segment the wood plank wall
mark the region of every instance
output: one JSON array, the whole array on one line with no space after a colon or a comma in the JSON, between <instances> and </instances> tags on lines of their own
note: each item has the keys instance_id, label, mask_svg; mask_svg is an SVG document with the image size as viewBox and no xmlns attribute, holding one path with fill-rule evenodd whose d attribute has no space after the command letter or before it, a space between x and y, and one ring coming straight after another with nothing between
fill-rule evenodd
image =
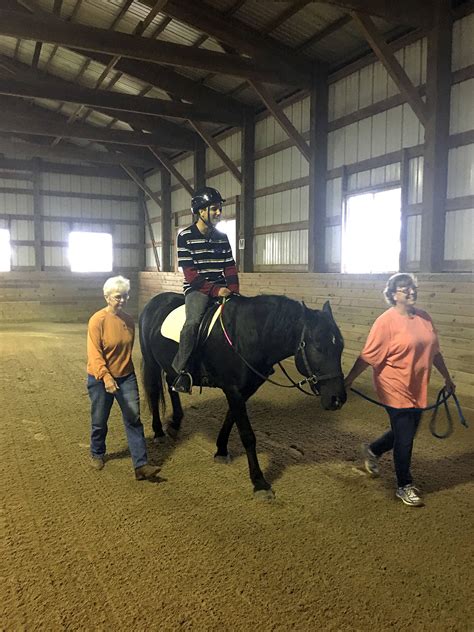
<instances>
[{"instance_id":1,"label":"wood plank wall","mask_svg":"<svg viewBox=\"0 0 474 632\"><path fill-rule=\"evenodd\" d=\"M105 306L102 290L105 280L113 274L83 274L63 272L49 272L31 271L29 272L14 272L0 273L0 322L19 323L38 321L59 322L86 322L93 313ZM131 283L130 301L127 310L136 317L138 310L138 279L136 271L122 271L123 275L130 279Z\"/></svg>"},{"instance_id":2,"label":"wood plank wall","mask_svg":"<svg viewBox=\"0 0 474 632\"><path fill-rule=\"evenodd\" d=\"M291 298L302 300L312 309L320 309L325 301L329 299L336 319L345 338L344 369L348 370L360 351L373 322L387 307L381 294L388 275L358 275L291 273L255 273L240 275L242 294L251 296L259 294L283 294ZM418 305L432 316L439 333L442 350L449 368L453 375L464 408L474 411L474 309L474 284L472 274L421 274L417 275L419 290ZM182 291L182 274L143 272L139 274L139 310L155 294L165 291ZM370 371L367 371L358 383L366 389L370 383ZM433 388L439 388L443 383L434 370L432 381Z\"/></svg>"}]
</instances>

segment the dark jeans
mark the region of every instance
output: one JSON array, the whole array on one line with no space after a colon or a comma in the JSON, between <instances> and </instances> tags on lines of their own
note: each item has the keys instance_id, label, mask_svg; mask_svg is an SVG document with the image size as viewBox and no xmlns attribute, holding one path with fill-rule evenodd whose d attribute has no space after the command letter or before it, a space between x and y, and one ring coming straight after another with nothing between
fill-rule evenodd
<instances>
[{"instance_id":1,"label":"dark jeans","mask_svg":"<svg viewBox=\"0 0 474 632\"><path fill-rule=\"evenodd\" d=\"M147 463L147 454L143 426L140 419L139 394L135 372L127 376L114 379L120 389L113 394L106 392L103 380L97 380L91 375L87 375L87 385L89 397L91 401L91 453L93 457L103 457L106 451L106 437L108 429L107 424L114 399L116 399L121 409L129 447L134 468L141 467Z\"/></svg>"},{"instance_id":2,"label":"dark jeans","mask_svg":"<svg viewBox=\"0 0 474 632\"><path fill-rule=\"evenodd\" d=\"M186 321L181 332L178 351L173 361L172 366L177 373L189 369L188 363L194 348L196 341L200 324L210 302L209 296L198 291L192 291L185 295L185 305Z\"/></svg>"},{"instance_id":3,"label":"dark jeans","mask_svg":"<svg viewBox=\"0 0 474 632\"><path fill-rule=\"evenodd\" d=\"M371 444L370 448L376 456L380 456L384 453L393 449L393 457L398 484L399 488L413 483L410 470L413 442L421 420L422 412L417 409L401 409L386 407L386 409L390 419L391 429Z\"/></svg>"}]
</instances>

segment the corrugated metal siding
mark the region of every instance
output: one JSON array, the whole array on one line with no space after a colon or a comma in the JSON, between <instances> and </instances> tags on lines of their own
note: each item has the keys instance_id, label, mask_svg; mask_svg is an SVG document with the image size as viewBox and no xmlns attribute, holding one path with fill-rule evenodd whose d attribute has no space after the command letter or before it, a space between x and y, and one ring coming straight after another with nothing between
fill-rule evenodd
<instances>
[{"instance_id":1,"label":"corrugated metal siding","mask_svg":"<svg viewBox=\"0 0 474 632\"><path fill-rule=\"evenodd\" d=\"M341 225L326 227L325 232L325 262L327 266L333 269L335 268L340 272L341 258L341 241L342 229Z\"/></svg>"},{"instance_id":2,"label":"corrugated metal siding","mask_svg":"<svg viewBox=\"0 0 474 632\"><path fill-rule=\"evenodd\" d=\"M474 13L471 14L455 22L453 28L452 61L452 70L454 71L468 66L474 63L474 49L473 45L474 37Z\"/></svg>"},{"instance_id":3,"label":"corrugated metal siding","mask_svg":"<svg viewBox=\"0 0 474 632\"><path fill-rule=\"evenodd\" d=\"M412 215L407 218L407 264L419 262L421 253L421 229L422 215Z\"/></svg>"},{"instance_id":4,"label":"corrugated metal siding","mask_svg":"<svg viewBox=\"0 0 474 632\"><path fill-rule=\"evenodd\" d=\"M424 158L420 156L409 161L408 192L408 204L415 204L423 202L423 180Z\"/></svg>"},{"instance_id":5,"label":"corrugated metal siding","mask_svg":"<svg viewBox=\"0 0 474 632\"><path fill-rule=\"evenodd\" d=\"M12 254L12 267L34 267L35 263L35 252L33 246L11 246Z\"/></svg>"},{"instance_id":6,"label":"corrugated metal siding","mask_svg":"<svg viewBox=\"0 0 474 632\"><path fill-rule=\"evenodd\" d=\"M242 137L241 130L235 133L218 142L219 145L222 149L232 161L237 161L241 159L241 141ZM208 147L206 149L206 172L222 166L223 164L221 160L213 150Z\"/></svg>"},{"instance_id":7,"label":"corrugated metal siding","mask_svg":"<svg viewBox=\"0 0 474 632\"><path fill-rule=\"evenodd\" d=\"M450 128L450 133L453 134L471 130L474 129L474 78L469 80L453 85L451 89L451 105Z\"/></svg>"},{"instance_id":8,"label":"corrugated metal siding","mask_svg":"<svg viewBox=\"0 0 474 632\"><path fill-rule=\"evenodd\" d=\"M399 184L400 178L400 163L398 162L389 165L364 171L358 172L349 176L347 182L347 190L351 192L367 188L388 185L392 184L395 185Z\"/></svg>"},{"instance_id":9,"label":"corrugated metal siding","mask_svg":"<svg viewBox=\"0 0 474 632\"><path fill-rule=\"evenodd\" d=\"M47 191L52 191L73 192L87 194L134 196L138 195L137 187L132 180L85 176L67 174L43 173L41 179L41 188Z\"/></svg>"},{"instance_id":10,"label":"corrugated metal siding","mask_svg":"<svg viewBox=\"0 0 474 632\"><path fill-rule=\"evenodd\" d=\"M298 148L293 146L271 155L255 161L255 186L256 190L289 181L308 176L310 167Z\"/></svg>"},{"instance_id":11,"label":"corrugated metal siding","mask_svg":"<svg viewBox=\"0 0 474 632\"><path fill-rule=\"evenodd\" d=\"M335 178L327 181L326 188L326 217L334 217L342 215L342 178Z\"/></svg>"},{"instance_id":12,"label":"corrugated metal siding","mask_svg":"<svg viewBox=\"0 0 474 632\"><path fill-rule=\"evenodd\" d=\"M33 214L33 196L28 194L8 193L0 192L0 214L22 214L28 215Z\"/></svg>"},{"instance_id":13,"label":"corrugated metal siding","mask_svg":"<svg viewBox=\"0 0 474 632\"><path fill-rule=\"evenodd\" d=\"M226 199L241 194L241 185L233 176L228 170L226 172L213 177L207 179L206 183L207 185L215 188L220 191L222 197ZM188 202L189 206L191 204Z\"/></svg>"},{"instance_id":14,"label":"corrugated metal siding","mask_svg":"<svg viewBox=\"0 0 474 632\"><path fill-rule=\"evenodd\" d=\"M255 226L260 227L276 225L294 222L304 221L308 219L309 199L309 186L302 187L256 198L255 203Z\"/></svg>"},{"instance_id":15,"label":"corrugated metal siding","mask_svg":"<svg viewBox=\"0 0 474 632\"><path fill-rule=\"evenodd\" d=\"M474 195L474 144L470 144L462 147L453 148L449 150L448 169L448 198L452 198L470 195Z\"/></svg>"},{"instance_id":16,"label":"corrugated metal siding","mask_svg":"<svg viewBox=\"0 0 474 632\"><path fill-rule=\"evenodd\" d=\"M288 139L289 138L272 115L268 115L263 120L256 122L255 141L255 145L256 151L261 150ZM310 101L309 96L286 107L283 111L298 131L302 134L310 130Z\"/></svg>"},{"instance_id":17,"label":"corrugated metal siding","mask_svg":"<svg viewBox=\"0 0 474 632\"><path fill-rule=\"evenodd\" d=\"M444 256L446 260L474 260L474 208L446 212L445 247Z\"/></svg>"},{"instance_id":18,"label":"corrugated metal siding","mask_svg":"<svg viewBox=\"0 0 474 632\"><path fill-rule=\"evenodd\" d=\"M305 265L308 261L308 230L300 230L298 231L289 231L273 234L257 235L254 241L255 265Z\"/></svg>"},{"instance_id":19,"label":"corrugated metal siding","mask_svg":"<svg viewBox=\"0 0 474 632\"><path fill-rule=\"evenodd\" d=\"M328 168L332 169L395 151L402 148L414 146L424 142L424 128L407 103L387 111L384 116L376 115L338 129L328 134Z\"/></svg>"}]
</instances>

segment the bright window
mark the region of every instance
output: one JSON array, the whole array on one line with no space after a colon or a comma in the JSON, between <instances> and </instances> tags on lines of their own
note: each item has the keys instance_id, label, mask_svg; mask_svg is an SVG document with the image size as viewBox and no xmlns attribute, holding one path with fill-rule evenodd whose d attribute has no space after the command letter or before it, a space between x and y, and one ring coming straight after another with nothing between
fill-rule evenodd
<instances>
[{"instance_id":1,"label":"bright window","mask_svg":"<svg viewBox=\"0 0 474 632\"><path fill-rule=\"evenodd\" d=\"M10 235L10 231L6 229L0 229L0 271L11 271L11 256Z\"/></svg>"},{"instance_id":2,"label":"bright window","mask_svg":"<svg viewBox=\"0 0 474 632\"><path fill-rule=\"evenodd\" d=\"M221 220L216 226L216 228L227 235L231 246L234 259L235 261L236 255L236 220Z\"/></svg>"},{"instance_id":3,"label":"bright window","mask_svg":"<svg viewBox=\"0 0 474 632\"><path fill-rule=\"evenodd\" d=\"M345 217L342 241L342 273L377 273L394 272L399 270L401 219L401 188L349 196L346 200Z\"/></svg>"},{"instance_id":4,"label":"bright window","mask_svg":"<svg viewBox=\"0 0 474 632\"><path fill-rule=\"evenodd\" d=\"M89 232L82 232L77 231L69 233L69 252L68 254L72 272L111 272L113 263L112 235L107 233Z\"/></svg>"}]
</instances>

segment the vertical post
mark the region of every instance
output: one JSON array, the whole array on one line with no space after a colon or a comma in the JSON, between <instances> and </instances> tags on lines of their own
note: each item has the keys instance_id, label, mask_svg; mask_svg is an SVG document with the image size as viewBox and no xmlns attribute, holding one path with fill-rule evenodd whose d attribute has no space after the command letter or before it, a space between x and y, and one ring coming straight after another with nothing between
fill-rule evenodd
<instances>
[{"instance_id":1,"label":"vertical post","mask_svg":"<svg viewBox=\"0 0 474 632\"><path fill-rule=\"evenodd\" d=\"M401 218L400 247L399 266L400 271L405 271L407 263L407 234L408 236L407 226L408 220L407 211L409 196L409 159L407 150L403 148L400 169L401 191Z\"/></svg>"},{"instance_id":2,"label":"vertical post","mask_svg":"<svg viewBox=\"0 0 474 632\"><path fill-rule=\"evenodd\" d=\"M38 158L33 158L33 202L34 224L34 239L35 261L35 270L44 270L44 251L42 242L43 240L43 222L42 218L43 214L43 200L41 192L41 160Z\"/></svg>"},{"instance_id":3,"label":"vertical post","mask_svg":"<svg viewBox=\"0 0 474 632\"><path fill-rule=\"evenodd\" d=\"M253 112L245 113L242 131L241 151L242 161L241 166L242 180L240 202L238 206L239 216L238 224L239 228L237 235L238 248L240 240L243 240L243 249L240 250L240 272L253 272L254 211L255 191L255 178L254 174L255 166L255 117Z\"/></svg>"},{"instance_id":4,"label":"vertical post","mask_svg":"<svg viewBox=\"0 0 474 632\"><path fill-rule=\"evenodd\" d=\"M315 71L310 94L310 146L311 154L309 172L309 211L308 252L308 272L325 272L325 233L326 199L327 150L328 116L328 87L327 74L320 71Z\"/></svg>"},{"instance_id":5,"label":"vertical post","mask_svg":"<svg viewBox=\"0 0 474 632\"><path fill-rule=\"evenodd\" d=\"M421 252L420 271L425 272L437 272L442 270L444 258L445 214L447 191L447 170L448 166L451 72L452 27L453 19L449 0L433 0L434 23L428 35L427 78L426 88L428 116L425 132L425 142L423 184L423 210L421 236Z\"/></svg>"},{"instance_id":6,"label":"vertical post","mask_svg":"<svg viewBox=\"0 0 474 632\"><path fill-rule=\"evenodd\" d=\"M139 270L144 272L146 265L146 241L145 218L145 206L146 202L143 190L138 188L138 216L139 220L138 233L138 239L141 249L139 253L138 262Z\"/></svg>"},{"instance_id":7,"label":"vertical post","mask_svg":"<svg viewBox=\"0 0 474 632\"><path fill-rule=\"evenodd\" d=\"M206 181L206 146L202 140L196 141L196 146L194 154L194 191L206 185Z\"/></svg>"},{"instance_id":8,"label":"vertical post","mask_svg":"<svg viewBox=\"0 0 474 632\"><path fill-rule=\"evenodd\" d=\"M171 174L165 169L161 169L161 197L162 201L161 216L161 232L162 254L162 270L168 272L172 270L171 264L172 236L172 219L173 221L171 198Z\"/></svg>"}]
</instances>

